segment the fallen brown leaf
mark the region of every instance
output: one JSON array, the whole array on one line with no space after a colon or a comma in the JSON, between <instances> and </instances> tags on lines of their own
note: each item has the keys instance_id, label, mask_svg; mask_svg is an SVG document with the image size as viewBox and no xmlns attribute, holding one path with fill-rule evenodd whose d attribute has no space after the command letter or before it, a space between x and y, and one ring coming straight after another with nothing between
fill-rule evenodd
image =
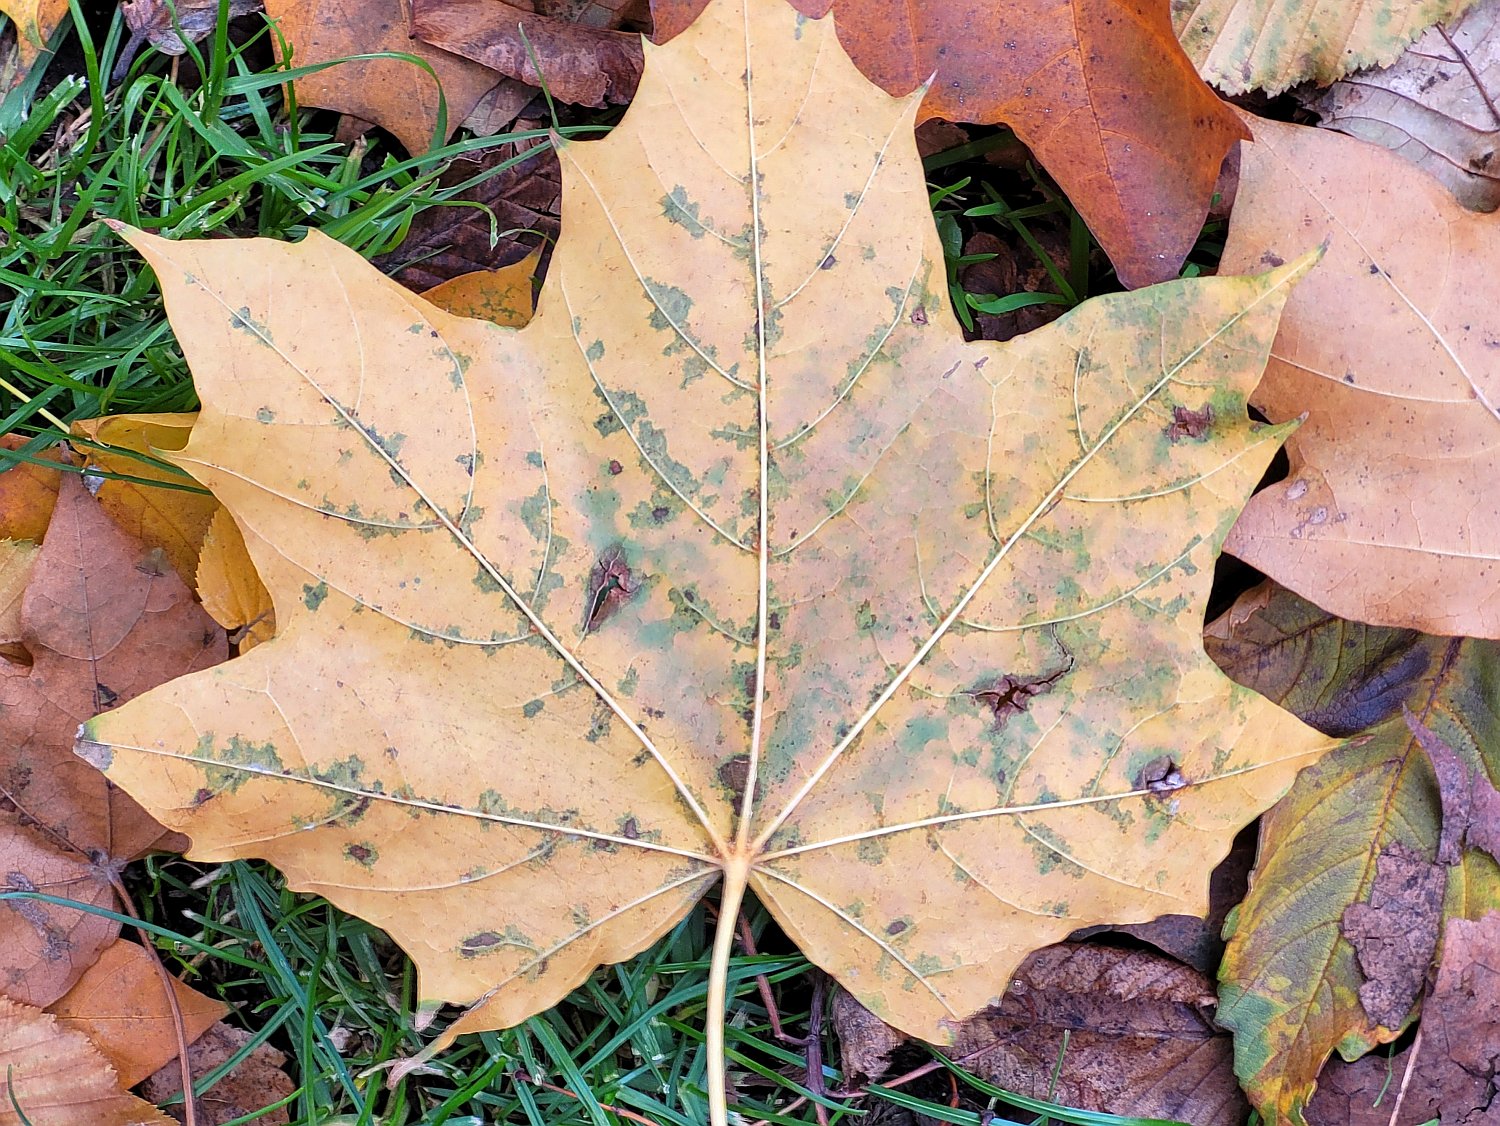
<instances>
[{"instance_id":1,"label":"fallen brown leaf","mask_svg":"<svg viewBox=\"0 0 1500 1126\"><path fill-rule=\"evenodd\" d=\"M1399 840L1382 851L1376 861L1376 874L1366 902L1352 904L1343 911L1340 927L1342 935L1353 947L1365 980L1359 989L1359 1001L1373 1024L1388 1029L1403 1028L1417 1001L1437 947L1447 875L1442 866L1424 858Z\"/></svg>"},{"instance_id":2,"label":"fallen brown leaf","mask_svg":"<svg viewBox=\"0 0 1500 1126\"><path fill-rule=\"evenodd\" d=\"M1495 101L1500 95L1500 0L1483 0L1448 26L1426 30L1391 67L1352 74L1305 103L1321 117L1319 124L1390 149L1442 182L1463 206L1476 211L1493 212L1500 204L1500 121Z\"/></svg>"},{"instance_id":3,"label":"fallen brown leaf","mask_svg":"<svg viewBox=\"0 0 1500 1126\"><path fill-rule=\"evenodd\" d=\"M1171 1119L1200 1126L1241 1126L1248 1110L1234 1077L1230 1037L1213 1024L1214 988L1210 978L1159 954L1071 943L1036 951L1018 968L1000 1004L961 1023L946 1054L983 1079L1014 1092L1076 1108L1130 1116ZM843 1068L851 1083L890 1078L891 1055L905 1040L841 990L834 998L833 1023L840 1040Z\"/></svg>"},{"instance_id":4,"label":"fallen brown leaf","mask_svg":"<svg viewBox=\"0 0 1500 1126\"><path fill-rule=\"evenodd\" d=\"M640 36L530 13L498 0L412 0L414 31L425 42L481 64L502 75L536 86L545 86L554 99L595 107L629 102L642 72Z\"/></svg>"},{"instance_id":5,"label":"fallen brown leaf","mask_svg":"<svg viewBox=\"0 0 1500 1126\"><path fill-rule=\"evenodd\" d=\"M290 1098L298 1088L284 1071L285 1055L264 1043L254 1048L248 1056L197 1098L199 1126L217 1126L254 1115L255 1126L285 1126L290 1120L286 1109L280 1107L255 1115L262 1108ZM206 1075L229 1061L253 1038L250 1033L220 1022L194 1041L188 1052L191 1073L196 1076ZM182 1087L180 1070L175 1063L166 1066L145 1081L141 1091L152 1101L162 1103L181 1093ZM180 1114L180 1104L174 1104L173 1114Z\"/></svg>"},{"instance_id":6,"label":"fallen brown leaf","mask_svg":"<svg viewBox=\"0 0 1500 1126\"><path fill-rule=\"evenodd\" d=\"M0 1077L0 1126L173 1126L172 1120L151 1105L125 1092L109 1063L82 1033L62 1026L51 1014L0 996Z\"/></svg>"},{"instance_id":7,"label":"fallen brown leaf","mask_svg":"<svg viewBox=\"0 0 1500 1126\"><path fill-rule=\"evenodd\" d=\"M544 275L552 241L558 236L561 201L560 170L554 149L535 140L529 157L500 171L493 171L519 154L513 144L485 150L476 157L456 160L438 181L444 189L481 176L481 180L452 203L428 208L418 214L400 247L375 259L373 264L411 290L424 292L463 274L508 266L541 248L542 256L536 274Z\"/></svg>"},{"instance_id":8,"label":"fallen brown leaf","mask_svg":"<svg viewBox=\"0 0 1500 1126\"><path fill-rule=\"evenodd\" d=\"M177 1042L174 1017L166 998L156 963L142 946L121 938L108 947L64 996L48 1008L60 1025L83 1033L113 1066L123 1087L132 1087L177 1058ZM172 982L182 1016L186 1039L190 1044L228 1012L227 1006L174 978Z\"/></svg>"},{"instance_id":9,"label":"fallen brown leaf","mask_svg":"<svg viewBox=\"0 0 1500 1126\"><path fill-rule=\"evenodd\" d=\"M220 9L219 0L123 0L120 6L131 35L122 49L112 77L117 81L123 78L142 43L147 41L160 52L173 56L185 55L188 42L198 42L213 32L217 23ZM229 19L264 11L263 0L229 0L227 14Z\"/></svg>"},{"instance_id":10,"label":"fallen brown leaf","mask_svg":"<svg viewBox=\"0 0 1500 1126\"><path fill-rule=\"evenodd\" d=\"M1257 119L1256 143L1244 146L1238 195L1221 269L1232 272L1260 269L1325 241L1325 259L1289 302L1266 373L1251 402L1274 421L1308 417L1287 443L1289 475L1251 498L1225 549L1340 617L1440 634L1500 638L1500 490L1500 388L1494 360L1500 345L1500 310L1484 280L1500 252L1500 224L1460 208L1442 186L1386 150L1328 131Z\"/></svg>"},{"instance_id":11,"label":"fallen brown leaf","mask_svg":"<svg viewBox=\"0 0 1500 1126\"><path fill-rule=\"evenodd\" d=\"M430 46L413 37L401 0L267 0L266 10L293 52L289 65L304 66L333 62L358 54L388 51L413 55L427 63L438 78L413 62L390 58L347 60L294 81L296 96L303 105L340 111L384 127L413 155L423 154L435 143L444 142L500 77L487 67ZM439 135L440 84L445 103L445 130Z\"/></svg>"},{"instance_id":12,"label":"fallen brown leaf","mask_svg":"<svg viewBox=\"0 0 1500 1126\"><path fill-rule=\"evenodd\" d=\"M214 664L227 655L223 633L208 619L158 551L147 550L115 526L74 473L63 477L57 506L23 600L21 638L32 664L0 663L0 798L8 890L43 890L102 905L111 903L110 880L116 867L160 844L166 831L130 798L70 752L75 732L83 721L172 677ZM7 975L6 993L36 1004L50 1004L70 986L118 931L117 924L67 908L30 901L10 901L0 919L0 932L11 936L0 948L0 972Z\"/></svg>"}]
</instances>

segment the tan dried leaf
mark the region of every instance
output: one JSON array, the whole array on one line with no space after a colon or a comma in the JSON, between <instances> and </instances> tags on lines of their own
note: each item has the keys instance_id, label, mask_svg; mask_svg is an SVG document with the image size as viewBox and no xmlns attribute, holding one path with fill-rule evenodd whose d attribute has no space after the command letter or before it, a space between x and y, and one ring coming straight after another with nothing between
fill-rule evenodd
<instances>
[{"instance_id":1,"label":"tan dried leaf","mask_svg":"<svg viewBox=\"0 0 1500 1126\"><path fill-rule=\"evenodd\" d=\"M1085 924L1203 910L1213 863L1329 742L1219 672L1202 650L1201 617L1219 541L1287 431L1251 424L1244 409L1299 263L1261 277L1196 280L1093 301L1042 331L1002 344L965 344L947 303L945 272L912 135L917 100L889 98L857 74L825 21L807 21L773 0L719 0L690 31L656 51L626 121L601 142L563 145L568 220L534 319L521 331L446 315L327 239L173 242L129 231L155 269L205 407L178 462L230 507L278 607L278 637L236 661L181 681L89 725L79 751L189 834L201 859L264 854L291 880L383 925L420 960L420 999L475 1002L431 1050L463 1031L509 1025L553 1003L602 962L628 957L667 931L708 887L724 878L712 1004L719 1007L736 907L751 888L807 954L888 1021L933 1040L997 997L1023 954ZM709 1080L714 1120L724 1122L723 1084ZM722 1061L721 1026L709 1019L710 1058ZM839 106L837 129L814 108Z\"/></svg>"},{"instance_id":2,"label":"tan dried leaf","mask_svg":"<svg viewBox=\"0 0 1500 1126\"><path fill-rule=\"evenodd\" d=\"M1287 445L1289 476L1253 497L1229 538L1226 549L1330 612L1349 619L1452 635L1500 638L1500 494L1491 485L1500 475L1500 311L1484 281L1500 251L1500 225L1460 208L1439 184L1386 150L1324 130L1255 119L1256 143L1244 146L1239 190L1221 269L1259 269L1325 241L1325 259L1290 299L1266 374L1251 401L1273 421L1308 417Z\"/></svg>"},{"instance_id":3,"label":"tan dried leaf","mask_svg":"<svg viewBox=\"0 0 1500 1126\"><path fill-rule=\"evenodd\" d=\"M0 1126L174 1126L173 1121L156 1108L124 1091L113 1069L83 1033L61 1026L54 1017L38 1009L0 997L0 1076L5 1088L0 1094Z\"/></svg>"}]
</instances>

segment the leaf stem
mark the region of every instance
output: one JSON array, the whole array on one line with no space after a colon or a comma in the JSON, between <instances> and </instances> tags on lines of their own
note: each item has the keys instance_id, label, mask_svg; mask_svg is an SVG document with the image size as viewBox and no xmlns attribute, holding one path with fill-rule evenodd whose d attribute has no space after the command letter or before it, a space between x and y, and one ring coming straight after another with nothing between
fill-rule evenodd
<instances>
[{"instance_id":1,"label":"leaf stem","mask_svg":"<svg viewBox=\"0 0 1500 1126\"><path fill-rule=\"evenodd\" d=\"M727 1017L728 969L739 915L749 877L749 861L742 857L735 857L726 865L708 977L706 1026L707 1040L707 1079L710 1113L710 1126L728 1126L725 1032Z\"/></svg>"}]
</instances>

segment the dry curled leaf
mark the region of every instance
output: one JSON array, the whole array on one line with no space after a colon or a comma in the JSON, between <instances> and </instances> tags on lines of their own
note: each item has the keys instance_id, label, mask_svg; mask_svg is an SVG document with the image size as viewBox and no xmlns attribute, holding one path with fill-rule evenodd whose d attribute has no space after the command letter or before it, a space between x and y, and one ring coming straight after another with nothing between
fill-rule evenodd
<instances>
[{"instance_id":1,"label":"dry curled leaf","mask_svg":"<svg viewBox=\"0 0 1500 1126\"><path fill-rule=\"evenodd\" d=\"M1201 229L1221 163L1236 140L1247 135L1233 113L1202 82L1177 43L1165 0L1012 0L1002 11L986 0L840 0L832 6L841 42L862 72L891 94L904 95L932 79L921 114L959 121L1008 124L1056 180L1112 260L1122 283L1133 287L1175 278ZM704 0L651 0L658 42L672 38L703 6ZM802 13L820 17L830 9L829 0L793 0Z\"/></svg>"},{"instance_id":2,"label":"dry curled leaf","mask_svg":"<svg viewBox=\"0 0 1500 1126\"><path fill-rule=\"evenodd\" d=\"M112 944L63 997L48 1008L60 1025L83 1033L111 1064L124 1087L133 1087L178 1057L174 1015L168 1003L157 965L142 946L121 938ZM190 1044L228 1012L226 1005L195 990L175 978L171 980L183 1021L185 1038Z\"/></svg>"},{"instance_id":3,"label":"dry curled leaf","mask_svg":"<svg viewBox=\"0 0 1500 1126\"><path fill-rule=\"evenodd\" d=\"M628 102L635 91L642 67L640 36L531 13L497 0L413 0L413 27L423 41L486 66L497 73L536 86L544 85L552 96L563 101L595 107Z\"/></svg>"},{"instance_id":4,"label":"dry curled leaf","mask_svg":"<svg viewBox=\"0 0 1500 1126\"><path fill-rule=\"evenodd\" d=\"M1466 209L1488 212L1500 207L1500 116L1495 103L1500 94L1500 0L1482 0L1448 27L1429 29L1390 67L1350 75L1306 103L1321 118L1319 124L1392 150L1444 184Z\"/></svg>"},{"instance_id":5,"label":"dry curled leaf","mask_svg":"<svg viewBox=\"0 0 1500 1126\"><path fill-rule=\"evenodd\" d=\"M252 1118L253 1126L285 1126L290 1120L284 1105L262 1112L262 1108L287 1101L298 1091L284 1069L285 1055L264 1042L200 1094L196 1100L198 1126L220 1126ZM220 1021L194 1042L189 1049L190 1070L194 1076L205 1076L227 1063L253 1038L250 1033ZM182 1091L181 1072L174 1062L147 1079L141 1089L148 1098L163 1104ZM181 1114L181 1103L172 1103L175 1112Z\"/></svg>"},{"instance_id":6,"label":"dry curled leaf","mask_svg":"<svg viewBox=\"0 0 1500 1126\"><path fill-rule=\"evenodd\" d=\"M173 1122L154 1107L124 1091L111 1065L82 1032L64 1027L50 1014L0 996L0 1074L4 1088L0 1103L0 1126L173 1126Z\"/></svg>"},{"instance_id":7,"label":"dry curled leaf","mask_svg":"<svg viewBox=\"0 0 1500 1126\"><path fill-rule=\"evenodd\" d=\"M1001 1003L960 1024L949 1057L962 1059L974 1074L1009 1091L1079 1109L1192 1123L1196 1126L1242 1126L1248 1110L1234 1078L1230 1038L1213 1023L1214 989L1210 978L1168 958L1153 953L1087 945L1061 945L1035 952L1019 967ZM836 993L832 1019L839 1038L845 1075L855 1082L888 1078L890 1055L904 1040L847 995Z\"/></svg>"},{"instance_id":8,"label":"dry curled leaf","mask_svg":"<svg viewBox=\"0 0 1500 1126\"><path fill-rule=\"evenodd\" d=\"M213 32L218 22L220 10L219 0L124 0L119 7L132 34L121 52L112 77L117 81L124 77L141 44L148 41L156 50L171 56L185 55L188 42L198 42ZM226 17L231 19L264 11L263 0L229 0Z\"/></svg>"},{"instance_id":9,"label":"dry curled leaf","mask_svg":"<svg viewBox=\"0 0 1500 1126\"><path fill-rule=\"evenodd\" d=\"M568 218L534 319L521 331L446 315L327 239L174 242L126 231L154 267L205 407L187 448L173 456L231 509L278 607L277 638L88 724L78 750L194 839L196 857L269 856L290 880L382 925L419 960L419 999L474 1002L430 1050L464 1031L507 1026L553 1003L598 965L642 950L721 877L724 927L751 888L806 953L885 1020L933 1040L995 998L1024 954L1088 923L1203 909L1210 872L1238 830L1329 743L1218 671L1202 650L1201 617L1219 541L1287 431L1251 423L1245 411L1287 290L1311 260L1256 278L1208 278L1090 301L1048 328L1004 344L964 342L947 303L945 273L912 136L916 98L891 99L860 77L824 23L769 0L722 0L651 61L635 105L605 141L563 145ZM837 131L805 107L841 106ZM1205 420L1194 433L1173 429L1180 411ZM722 1083L708 1082L722 1123Z\"/></svg>"},{"instance_id":10,"label":"dry curled leaf","mask_svg":"<svg viewBox=\"0 0 1500 1126\"><path fill-rule=\"evenodd\" d=\"M1244 146L1239 191L1221 269L1259 269L1326 241L1325 260L1290 299L1265 377L1251 401L1272 421L1308 416L1287 444L1290 473L1252 499L1231 535L1227 550L1340 617L1437 633L1500 638L1500 491L1500 387L1495 360L1500 344L1500 310L1483 281L1500 251L1500 225L1462 209L1440 185L1384 149L1324 130L1256 120L1256 143Z\"/></svg>"},{"instance_id":11,"label":"dry curled leaf","mask_svg":"<svg viewBox=\"0 0 1500 1126\"><path fill-rule=\"evenodd\" d=\"M1260 88L1273 95L1308 79L1324 86L1362 67L1382 66L1393 62L1419 33L1466 10L1475 0L1171 0L1173 23L1187 53L1206 80L1233 95Z\"/></svg>"},{"instance_id":12,"label":"dry curled leaf","mask_svg":"<svg viewBox=\"0 0 1500 1126\"><path fill-rule=\"evenodd\" d=\"M1492 642L1441 638L1344 621L1281 588L1247 594L1245 612L1233 610L1208 630L1208 650L1228 673L1330 734L1349 738L1349 744L1301 774L1289 794L1263 819L1259 857L1247 897L1231 917L1228 949L1220 969L1221 1001L1217 1020L1234 1031L1238 1074L1264 1121L1301 1123L1323 1063L1335 1049L1351 1058L1395 1037L1406 1022L1399 1017L1386 1027L1366 1013L1358 992L1367 983L1340 925L1348 907L1371 900L1381 855L1398 844L1427 861L1437 854L1442 813L1428 760L1402 716L1404 704L1447 741L1469 768L1500 777L1500 719L1489 702L1500 674L1500 652ZM1471 853L1449 871L1441 914L1448 920L1482 915L1500 904L1500 880L1490 859ZM1416 953L1418 978L1431 958Z\"/></svg>"}]
</instances>

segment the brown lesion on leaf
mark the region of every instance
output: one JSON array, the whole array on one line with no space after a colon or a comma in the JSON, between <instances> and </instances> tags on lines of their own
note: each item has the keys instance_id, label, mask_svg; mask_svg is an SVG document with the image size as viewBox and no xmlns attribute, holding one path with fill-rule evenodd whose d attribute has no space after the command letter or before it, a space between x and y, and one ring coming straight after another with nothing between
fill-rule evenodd
<instances>
[{"instance_id":1,"label":"brown lesion on leaf","mask_svg":"<svg viewBox=\"0 0 1500 1126\"><path fill-rule=\"evenodd\" d=\"M1011 717L1026 712L1033 699L1052 690L1073 668L1074 662L1071 654L1064 649L1065 664L1051 672L1040 674L1003 674L989 684L971 689L968 694L989 709L994 717L996 730L1002 727Z\"/></svg>"},{"instance_id":2,"label":"brown lesion on leaf","mask_svg":"<svg viewBox=\"0 0 1500 1126\"><path fill-rule=\"evenodd\" d=\"M742 800L749 776L750 756L745 753L737 754L720 764L717 773L718 780L736 804Z\"/></svg>"},{"instance_id":3,"label":"brown lesion on leaf","mask_svg":"<svg viewBox=\"0 0 1500 1126\"><path fill-rule=\"evenodd\" d=\"M1174 759L1168 755L1159 755L1148 762L1138 771L1133 781L1134 789L1156 795L1164 795L1185 788L1189 782Z\"/></svg>"},{"instance_id":4,"label":"brown lesion on leaf","mask_svg":"<svg viewBox=\"0 0 1500 1126\"><path fill-rule=\"evenodd\" d=\"M1166 435L1171 442L1176 443L1185 439L1197 441L1203 440L1208 434L1215 416L1211 404L1206 404L1197 411L1181 405L1173 406L1173 421L1165 428Z\"/></svg>"},{"instance_id":5,"label":"brown lesion on leaf","mask_svg":"<svg viewBox=\"0 0 1500 1126\"><path fill-rule=\"evenodd\" d=\"M584 630L585 635L596 629L632 595L639 590L640 581L633 573L619 545L614 545L605 551L596 562L591 572L586 603Z\"/></svg>"}]
</instances>

